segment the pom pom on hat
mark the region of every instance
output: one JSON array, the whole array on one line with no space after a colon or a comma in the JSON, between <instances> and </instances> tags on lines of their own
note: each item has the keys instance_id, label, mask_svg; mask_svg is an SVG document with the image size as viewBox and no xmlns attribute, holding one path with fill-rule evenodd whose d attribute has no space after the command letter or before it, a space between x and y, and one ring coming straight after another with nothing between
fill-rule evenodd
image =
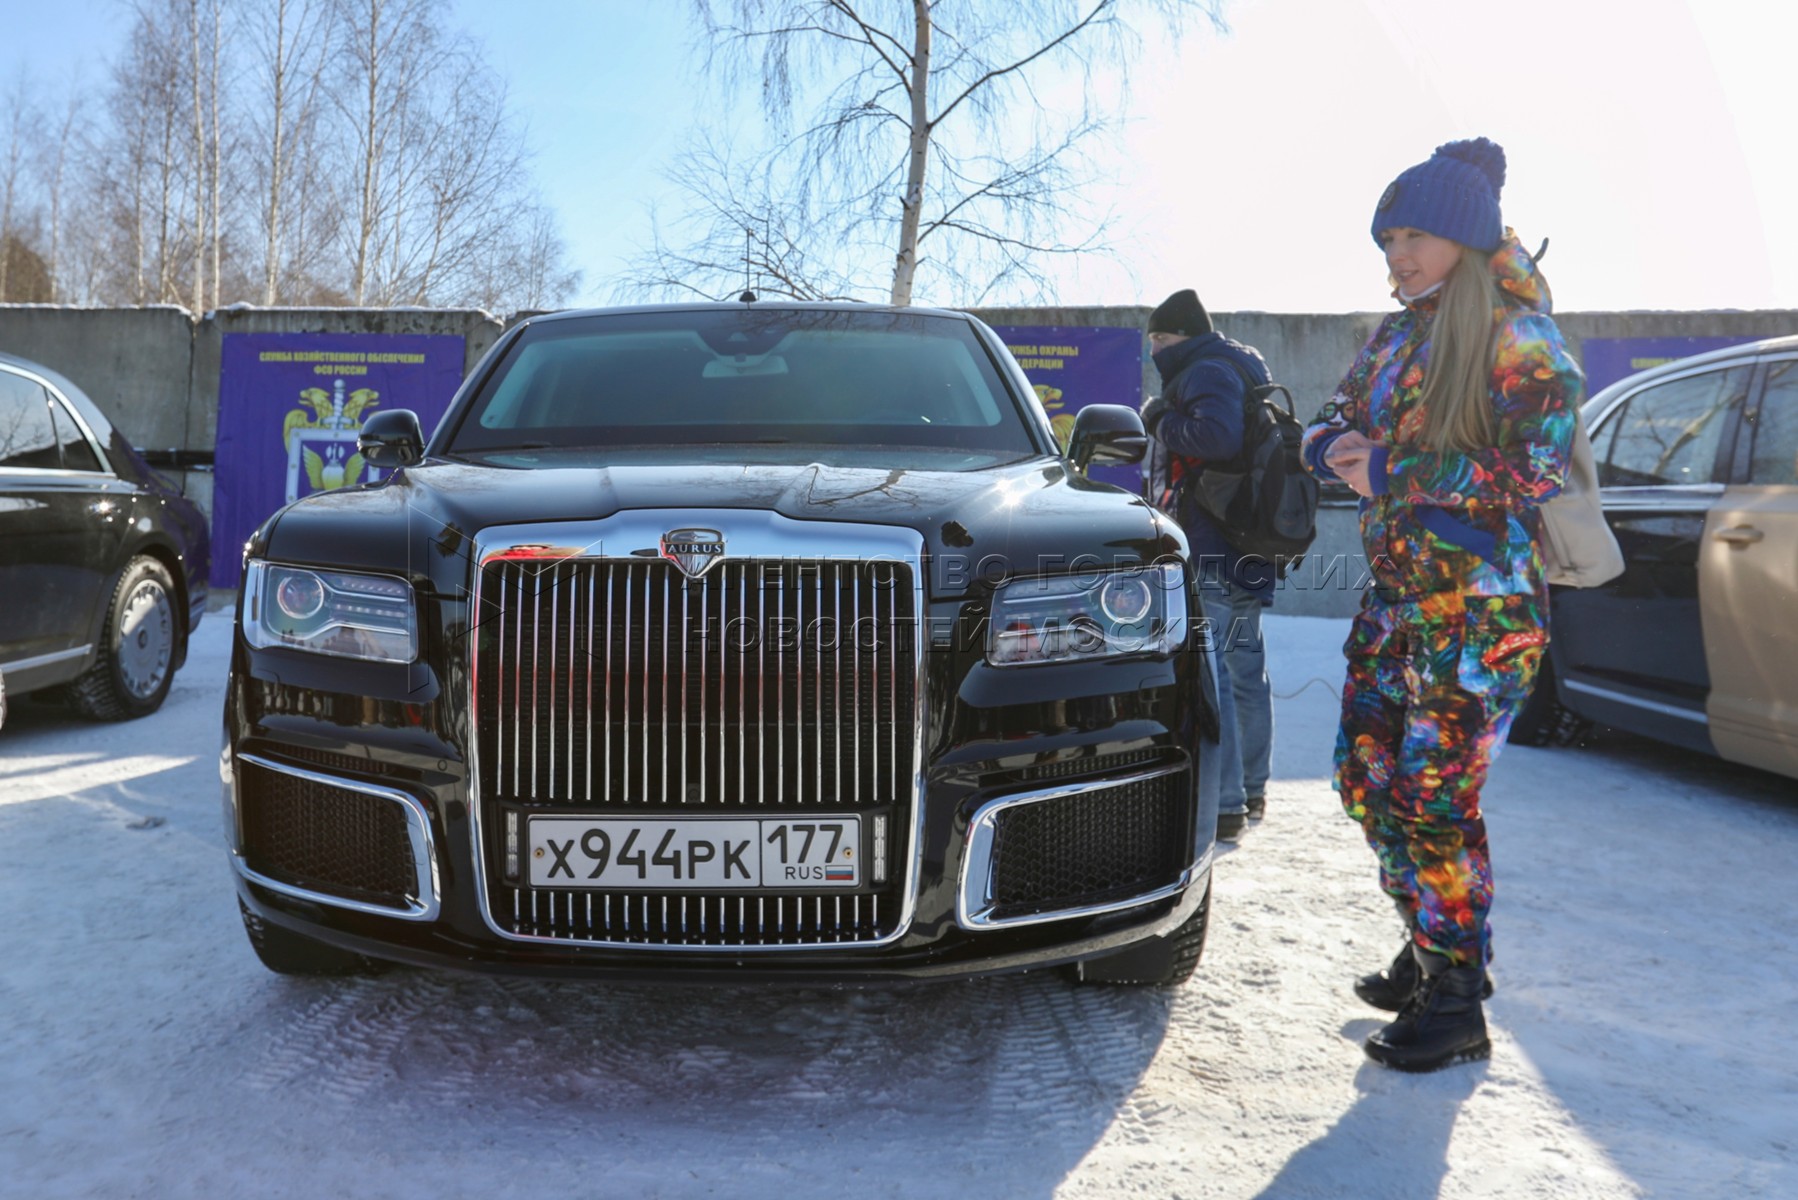
<instances>
[{"instance_id":1,"label":"pom pom on hat","mask_svg":"<svg viewBox=\"0 0 1798 1200\"><path fill-rule=\"evenodd\" d=\"M1495 250L1503 240L1504 229L1498 198L1506 177L1506 160L1502 147L1484 137L1450 142L1438 147L1431 158L1402 172L1380 197L1370 230L1378 245L1380 231L1393 228L1415 228L1483 251Z\"/></svg>"},{"instance_id":2,"label":"pom pom on hat","mask_svg":"<svg viewBox=\"0 0 1798 1200\"><path fill-rule=\"evenodd\" d=\"M1506 157L1502 147L1484 137L1448 142L1436 148L1435 155L1457 159L1479 168L1489 181L1495 199L1501 191L1506 179Z\"/></svg>"}]
</instances>

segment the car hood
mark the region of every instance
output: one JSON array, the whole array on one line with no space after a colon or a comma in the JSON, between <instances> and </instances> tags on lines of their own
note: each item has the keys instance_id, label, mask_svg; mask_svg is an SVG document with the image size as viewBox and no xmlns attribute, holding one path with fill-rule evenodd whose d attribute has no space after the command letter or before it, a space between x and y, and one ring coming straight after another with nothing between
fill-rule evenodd
<instances>
[{"instance_id":1,"label":"car hood","mask_svg":"<svg viewBox=\"0 0 1798 1200\"><path fill-rule=\"evenodd\" d=\"M962 596L979 579L1056 572L1082 555L1121 565L1151 562L1186 551L1178 528L1138 498L1112 486L1086 481L1059 459L1046 456L982 470L877 469L820 463L736 465L609 465L520 469L435 460L400 472L384 483L317 494L286 507L257 534L252 552L284 561L427 575L447 589L464 585L474 537L488 527L597 520L625 510L762 509L796 520L894 526L918 531L929 559L932 596Z\"/></svg>"}]
</instances>

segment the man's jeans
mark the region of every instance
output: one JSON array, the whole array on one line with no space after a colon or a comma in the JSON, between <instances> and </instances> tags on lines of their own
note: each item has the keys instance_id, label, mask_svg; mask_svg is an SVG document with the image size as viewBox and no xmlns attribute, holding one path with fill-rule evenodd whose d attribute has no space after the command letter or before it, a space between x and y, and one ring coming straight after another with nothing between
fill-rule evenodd
<instances>
[{"instance_id":1,"label":"man's jeans","mask_svg":"<svg viewBox=\"0 0 1798 1200\"><path fill-rule=\"evenodd\" d=\"M1222 739L1215 752L1220 762L1219 813L1244 812L1248 795L1264 795L1270 767L1273 726L1272 698L1265 663L1265 648L1261 626L1262 605L1255 595L1222 581L1205 581L1200 590L1202 612L1209 625L1210 644L1217 650L1212 660L1217 672Z\"/></svg>"}]
</instances>

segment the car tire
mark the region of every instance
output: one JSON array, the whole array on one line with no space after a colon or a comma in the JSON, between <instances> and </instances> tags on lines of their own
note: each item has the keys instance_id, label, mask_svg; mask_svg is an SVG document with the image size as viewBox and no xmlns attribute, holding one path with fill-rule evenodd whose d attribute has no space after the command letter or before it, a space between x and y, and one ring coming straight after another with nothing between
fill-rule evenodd
<instances>
[{"instance_id":1,"label":"car tire","mask_svg":"<svg viewBox=\"0 0 1798 1200\"><path fill-rule=\"evenodd\" d=\"M181 637L174 584L166 568L152 557L140 556L132 559L118 575L110 596L98 659L83 675L63 686L63 696L75 711L91 720L118 721L145 716L159 709L170 690Z\"/></svg>"},{"instance_id":2,"label":"car tire","mask_svg":"<svg viewBox=\"0 0 1798 1200\"><path fill-rule=\"evenodd\" d=\"M1564 706L1559 700L1551 661L1544 658L1533 691L1514 718L1507 737L1508 742L1520 745L1543 747L1572 745L1589 730L1592 723Z\"/></svg>"},{"instance_id":3,"label":"car tire","mask_svg":"<svg viewBox=\"0 0 1798 1200\"><path fill-rule=\"evenodd\" d=\"M1073 964L1070 970L1075 981L1084 984L1173 987L1185 983L1194 972L1202 956L1208 930L1212 887L1208 879L1205 892L1196 911L1171 934L1150 939L1117 953Z\"/></svg>"},{"instance_id":4,"label":"car tire","mask_svg":"<svg viewBox=\"0 0 1798 1200\"><path fill-rule=\"evenodd\" d=\"M373 963L366 958L269 923L246 908L240 899L239 906L246 934L255 953L264 966L276 974L292 976L339 976L372 972Z\"/></svg>"}]
</instances>

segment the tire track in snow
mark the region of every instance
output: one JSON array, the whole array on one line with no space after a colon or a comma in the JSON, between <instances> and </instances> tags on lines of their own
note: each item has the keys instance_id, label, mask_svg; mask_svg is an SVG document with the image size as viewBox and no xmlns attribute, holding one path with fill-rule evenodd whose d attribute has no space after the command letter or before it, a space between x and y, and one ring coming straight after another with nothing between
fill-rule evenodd
<instances>
[{"instance_id":1,"label":"tire track in snow","mask_svg":"<svg viewBox=\"0 0 1798 1200\"><path fill-rule=\"evenodd\" d=\"M439 999L444 985L427 977L410 977L398 982L381 978L328 981L329 992L305 1008L296 1021L284 1023L280 1033L268 1044L259 1060L245 1071L245 1080L253 1090L268 1091L298 1085L338 1102L355 1100L398 1074L394 1066L396 1052L419 1017Z\"/></svg>"},{"instance_id":2,"label":"tire track in snow","mask_svg":"<svg viewBox=\"0 0 1798 1200\"><path fill-rule=\"evenodd\" d=\"M1010 1008L984 1108L983 1148L994 1153L1016 1153L1021 1130L1029 1130L1033 1139L1053 1143L1055 1131L1088 1136L1097 1122L1108 1121L1131 1096L1162 1040L1171 1003L1164 993L1128 988L1077 988L1052 975L1033 975L1004 981L1010 992Z\"/></svg>"}]
</instances>

